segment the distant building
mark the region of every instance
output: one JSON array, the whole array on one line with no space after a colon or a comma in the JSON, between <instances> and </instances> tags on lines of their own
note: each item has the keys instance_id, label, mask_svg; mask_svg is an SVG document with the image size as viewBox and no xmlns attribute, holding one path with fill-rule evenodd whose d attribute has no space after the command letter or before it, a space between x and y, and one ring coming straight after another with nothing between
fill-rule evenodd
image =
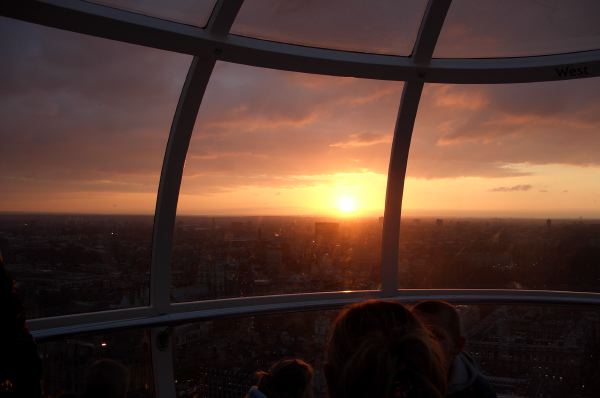
<instances>
[{"instance_id":1,"label":"distant building","mask_svg":"<svg viewBox=\"0 0 600 398\"><path fill-rule=\"evenodd\" d=\"M265 267L271 272L280 272L283 267L283 251L280 243L268 243L265 248Z\"/></svg>"},{"instance_id":2,"label":"distant building","mask_svg":"<svg viewBox=\"0 0 600 398\"><path fill-rule=\"evenodd\" d=\"M339 223L331 222L315 222L315 240L318 242L324 242L331 243L338 239L339 233Z\"/></svg>"},{"instance_id":3,"label":"distant building","mask_svg":"<svg viewBox=\"0 0 600 398\"><path fill-rule=\"evenodd\" d=\"M443 226L443 219L438 219L440 218L436 219L436 225L439 226Z\"/></svg>"},{"instance_id":4,"label":"distant building","mask_svg":"<svg viewBox=\"0 0 600 398\"><path fill-rule=\"evenodd\" d=\"M241 222L243 221L231 221L227 236L228 240L244 240L242 241L257 240L257 232L251 221Z\"/></svg>"}]
</instances>

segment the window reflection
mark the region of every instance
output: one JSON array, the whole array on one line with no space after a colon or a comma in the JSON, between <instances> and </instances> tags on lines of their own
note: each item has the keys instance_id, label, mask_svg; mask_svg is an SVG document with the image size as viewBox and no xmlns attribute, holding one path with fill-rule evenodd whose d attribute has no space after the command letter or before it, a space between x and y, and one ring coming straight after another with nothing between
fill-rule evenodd
<instances>
[{"instance_id":1,"label":"window reflection","mask_svg":"<svg viewBox=\"0 0 600 398\"><path fill-rule=\"evenodd\" d=\"M430 85L426 87L416 122L409 158L401 225L399 277L400 286L406 288L499 288L572 290L597 292L600 286L598 234L600 230L600 212L597 180L600 181L600 159L595 149L600 143L598 112L600 108L599 79L495 86L487 85L464 86Z\"/></svg>"},{"instance_id":2,"label":"window reflection","mask_svg":"<svg viewBox=\"0 0 600 398\"><path fill-rule=\"evenodd\" d=\"M150 348L150 341L149 334L143 330L129 330L122 332L116 332L91 335L81 335L70 337L61 341L46 342L38 345L38 350L42 359L43 369L43 397L47 398L61 396L61 394L75 396L82 393L86 386L86 373L95 362L105 359L110 359L125 367L129 375L129 387L127 397L145 398L154 396L154 384Z\"/></svg>"},{"instance_id":3,"label":"window reflection","mask_svg":"<svg viewBox=\"0 0 600 398\"><path fill-rule=\"evenodd\" d=\"M481 306L462 306L463 321L466 322L467 349L479 363L496 389L498 395L515 396L538 396L555 397L570 396L593 397L600 393L599 373L595 364L600 353L600 317L597 309L591 307L507 305L501 306L481 305Z\"/></svg>"},{"instance_id":4,"label":"window reflection","mask_svg":"<svg viewBox=\"0 0 600 398\"><path fill-rule=\"evenodd\" d=\"M183 176L173 248L173 300L178 301L269 294L378 288L381 226L390 146L402 83L374 81L286 72L218 62L208 86L192 137Z\"/></svg>"},{"instance_id":5,"label":"window reflection","mask_svg":"<svg viewBox=\"0 0 600 398\"><path fill-rule=\"evenodd\" d=\"M600 392L599 376L596 364L600 351L600 316L596 307L531 305L459 305L458 309L467 341L466 351L493 386L499 396L515 397L528 396L544 396L549 398L569 396L594 397ZM315 366L315 397L325 396L326 386L322 373L323 355L330 326L338 311L307 311L283 314L201 322L178 327L174 336L176 388L179 394L211 397L226 396L243 396L254 381L254 371L267 368L270 364L285 357L301 357Z\"/></svg>"},{"instance_id":6,"label":"window reflection","mask_svg":"<svg viewBox=\"0 0 600 398\"><path fill-rule=\"evenodd\" d=\"M324 2L310 2L294 0L270 0L264 1L246 0L243 5L232 27L231 33L262 39L310 46L362 52L401 55L407 56L411 54L427 1L398 1L380 0L365 2L353 0L331 0Z\"/></svg>"},{"instance_id":7,"label":"window reflection","mask_svg":"<svg viewBox=\"0 0 600 398\"><path fill-rule=\"evenodd\" d=\"M29 318L147 305L152 233L152 221L161 166L170 125L190 57L160 51L2 18L0 22L0 46L4 55L0 88L0 190L0 250L25 302Z\"/></svg>"},{"instance_id":8,"label":"window reflection","mask_svg":"<svg viewBox=\"0 0 600 398\"><path fill-rule=\"evenodd\" d=\"M130 11L141 13L147 15L182 23L203 27L207 24L215 4L217 0L171 0L167 1L163 0L92 0L92 2Z\"/></svg>"},{"instance_id":9,"label":"window reflection","mask_svg":"<svg viewBox=\"0 0 600 398\"><path fill-rule=\"evenodd\" d=\"M573 2L566 2L559 0L536 1L532 0L508 1L468 0L454 0L450 7L434 53L434 57L447 58L513 57L555 54L600 49L600 28L597 22L600 14L600 4L594 0L580 0Z\"/></svg>"},{"instance_id":10,"label":"window reflection","mask_svg":"<svg viewBox=\"0 0 600 398\"><path fill-rule=\"evenodd\" d=\"M209 397L232 396L244 396L255 381L255 371L260 370L268 370L271 364L283 358L303 358L315 367L314 385L316 396L324 396L326 389L324 377L321 371L324 359L323 355L329 326L338 311L309 311L267 316L261 316L202 322L177 327L174 336L174 370L178 395L191 396L196 395Z\"/></svg>"}]
</instances>

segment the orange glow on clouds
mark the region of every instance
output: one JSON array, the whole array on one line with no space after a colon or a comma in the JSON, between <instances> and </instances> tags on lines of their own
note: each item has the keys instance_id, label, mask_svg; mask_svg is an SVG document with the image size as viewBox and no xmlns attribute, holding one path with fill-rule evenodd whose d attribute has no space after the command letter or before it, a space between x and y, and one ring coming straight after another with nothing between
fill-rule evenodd
<instances>
[{"instance_id":1,"label":"orange glow on clouds","mask_svg":"<svg viewBox=\"0 0 600 398\"><path fill-rule=\"evenodd\" d=\"M366 216L378 216L383 214L383 208L386 184L386 175L369 172L361 173L348 173L316 176L319 183L310 182L291 186L251 186L239 187L217 192L202 194L181 194L179 199L178 214L245 215L314 215L337 216L341 215Z\"/></svg>"},{"instance_id":2,"label":"orange glow on clouds","mask_svg":"<svg viewBox=\"0 0 600 398\"><path fill-rule=\"evenodd\" d=\"M171 121L191 57L7 20L0 27L19 45L6 48L7 67L1 83L11 95L2 98L0 178L0 212L152 214L155 210L159 175ZM187 155L178 205L178 215L279 215L382 216L390 149L403 83L275 71L218 61L208 85ZM599 99L600 77L566 81L502 85L425 85L411 142L402 214L567 217L600 217ZM450 40L466 49L462 41ZM135 68L142 60L146 68Z\"/></svg>"}]
</instances>

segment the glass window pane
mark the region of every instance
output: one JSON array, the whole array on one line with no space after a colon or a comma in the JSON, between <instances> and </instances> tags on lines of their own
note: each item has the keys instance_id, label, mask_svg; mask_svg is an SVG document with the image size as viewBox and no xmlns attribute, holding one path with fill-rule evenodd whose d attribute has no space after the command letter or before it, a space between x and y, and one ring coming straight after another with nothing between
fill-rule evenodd
<instances>
[{"instance_id":1,"label":"glass window pane","mask_svg":"<svg viewBox=\"0 0 600 398\"><path fill-rule=\"evenodd\" d=\"M214 71L202 104L187 156L178 208L173 257L173 299L179 301L198 299L294 292L378 288L378 279L381 226L390 146L402 85L398 83L312 75L263 69L219 62Z\"/></svg>"},{"instance_id":2,"label":"glass window pane","mask_svg":"<svg viewBox=\"0 0 600 398\"><path fill-rule=\"evenodd\" d=\"M125 367L129 375L129 386L127 396L143 398L155 396L149 332L142 330L128 330L121 332L114 332L91 335L78 335L58 341L54 341L38 344L38 351L42 360L43 372L42 386L43 390L42 396L46 398L65 396L82 396L88 382L93 382L93 378L87 375L92 373L90 368L99 361L107 359L114 361ZM110 363L111 370L119 366Z\"/></svg>"},{"instance_id":3,"label":"glass window pane","mask_svg":"<svg viewBox=\"0 0 600 398\"><path fill-rule=\"evenodd\" d=\"M507 0L503 1L487 0L454 0L450 8L434 53L434 57L445 58L465 58L508 57L542 55L600 49L600 2L593 0L564 1L560 0Z\"/></svg>"},{"instance_id":4,"label":"glass window pane","mask_svg":"<svg viewBox=\"0 0 600 398\"><path fill-rule=\"evenodd\" d=\"M600 393L599 373L597 359L600 354L600 316L597 308L584 306L511 305L461 305L456 307L461 319L463 332L467 342L465 352L501 397L524 397L543 396L549 398L562 398L566 396L595 397ZM326 384L321 372L330 326L338 311L311 311L200 322L177 327L174 334L174 372L178 394L185 396L221 397L226 396L236 397L244 395L255 381L254 371L268 369L271 364L283 358L300 357L315 366L314 391L317 397L326 396Z\"/></svg>"},{"instance_id":5,"label":"glass window pane","mask_svg":"<svg viewBox=\"0 0 600 398\"><path fill-rule=\"evenodd\" d=\"M380 0L366 2L359 0L304 1L300 0L246 0L243 5L231 30L234 34L287 43L360 52L390 54L408 56L412 51L427 2L423 0L414 1Z\"/></svg>"},{"instance_id":6,"label":"glass window pane","mask_svg":"<svg viewBox=\"0 0 600 398\"><path fill-rule=\"evenodd\" d=\"M573 397L597 397L600 393L600 373L597 364L600 353L600 318L598 308L585 306L513 305L498 306L486 305L458 306L463 322L467 342L466 351L481 368L499 396L514 397L538 397L559 398L568 396Z\"/></svg>"},{"instance_id":7,"label":"glass window pane","mask_svg":"<svg viewBox=\"0 0 600 398\"><path fill-rule=\"evenodd\" d=\"M93 0L90 2L106 5L112 7L173 21L203 27L207 24L215 4L217 0Z\"/></svg>"},{"instance_id":8,"label":"glass window pane","mask_svg":"<svg viewBox=\"0 0 600 398\"><path fill-rule=\"evenodd\" d=\"M259 370L268 370L273 363L283 358L300 358L311 364L316 369L313 381L315 397L326 397L326 385L322 370L324 359L324 353L330 326L338 311L333 311L311 311L200 322L176 327L173 339L174 349L174 375L178 396L227 397L243 397L256 381L255 372Z\"/></svg>"},{"instance_id":9,"label":"glass window pane","mask_svg":"<svg viewBox=\"0 0 600 398\"><path fill-rule=\"evenodd\" d=\"M600 175L600 96L600 78L528 84L459 86L430 84L425 88L415 127L408 165L400 243L400 286L408 288L501 288L600 291L600 193L599 189Z\"/></svg>"},{"instance_id":10,"label":"glass window pane","mask_svg":"<svg viewBox=\"0 0 600 398\"><path fill-rule=\"evenodd\" d=\"M3 58L0 86L0 181L2 188L0 199L0 249L24 299L29 318L147 305L151 248L153 214L162 160L170 126L190 57L67 32L2 18L0 22L0 45Z\"/></svg>"}]
</instances>

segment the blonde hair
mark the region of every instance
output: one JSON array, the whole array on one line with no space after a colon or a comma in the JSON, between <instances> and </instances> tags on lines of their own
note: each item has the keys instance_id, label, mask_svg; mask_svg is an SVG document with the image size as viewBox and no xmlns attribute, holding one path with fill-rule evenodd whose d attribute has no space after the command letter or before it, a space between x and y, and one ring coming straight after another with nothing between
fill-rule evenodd
<instances>
[{"instance_id":1,"label":"blonde hair","mask_svg":"<svg viewBox=\"0 0 600 398\"><path fill-rule=\"evenodd\" d=\"M374 397L381 398L401 397L442 398L446 393L446 379L439 345L418 319L400 303L374 300L348 306L340 313L334 323L328 345L325 372L330 398Z\"/></svg>"}]
</instances>

